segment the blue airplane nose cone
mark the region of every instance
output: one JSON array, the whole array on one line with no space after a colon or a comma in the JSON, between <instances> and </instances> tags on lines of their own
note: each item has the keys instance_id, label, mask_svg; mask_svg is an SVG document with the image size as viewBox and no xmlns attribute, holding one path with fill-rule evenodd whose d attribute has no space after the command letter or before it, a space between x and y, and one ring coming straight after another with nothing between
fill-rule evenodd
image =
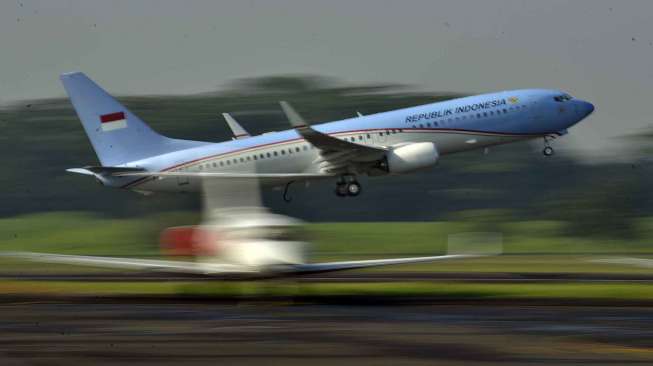
<instances>
[{"instance_id":1,"label":"blue airplane nose cone","mask_svg":"<svg viewBox=\"0 0 653 366\"><path fill-rule=\"evenodd\" d=\"M580 101L578 109L583 118L589 115L595 110L595 106L591 103L586 101Z\"/></svg>"}]
</instances>

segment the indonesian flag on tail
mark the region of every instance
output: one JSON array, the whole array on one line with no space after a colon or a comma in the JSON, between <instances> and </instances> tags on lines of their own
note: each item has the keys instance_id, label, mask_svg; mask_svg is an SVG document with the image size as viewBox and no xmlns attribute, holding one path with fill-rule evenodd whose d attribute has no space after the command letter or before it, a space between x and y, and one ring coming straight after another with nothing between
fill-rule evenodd
<instances>
[{"instance_id":1,"label":"indonesian flag on tail","mask_svg":"<svg viewBox=\"0 0 653 366\"><path fill-rule=\"evenodd\" d=\"M116 112L114 113L106 114L100 116L100 119L102 130L106 132L111 131L118 129L127 128L127 121L124 112Z\"/></svg>"}]
</instances>

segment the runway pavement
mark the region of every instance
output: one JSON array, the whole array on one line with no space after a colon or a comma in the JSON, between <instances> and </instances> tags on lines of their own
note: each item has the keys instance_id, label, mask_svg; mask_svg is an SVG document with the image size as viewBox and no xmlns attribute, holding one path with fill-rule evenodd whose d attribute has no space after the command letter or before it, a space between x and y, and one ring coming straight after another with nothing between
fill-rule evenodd
<instances>
[{"instance_id":1,"label":"runway pavement","mask_svg":"<svg viewBox=\"0 0 653 366\"><path fill-rule=\"evenodd\" d=\"M266 305L241 303L232 305L204 303L141 303L132 301L108 303L32 302L0 305L0 365L22 365L80 364L89 365L253 365L416 365L520 365L527 364L550 365L649 365L653 363L653 309L644 307L530 306L453 303L423 306Z\"/></svg>"}]
</instances>

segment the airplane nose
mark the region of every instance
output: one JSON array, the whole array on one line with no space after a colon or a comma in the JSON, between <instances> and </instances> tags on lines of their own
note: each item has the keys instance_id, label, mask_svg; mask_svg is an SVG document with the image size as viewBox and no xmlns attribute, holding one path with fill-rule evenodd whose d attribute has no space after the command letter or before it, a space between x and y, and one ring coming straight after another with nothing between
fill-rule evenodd
<instances>
[{"instance_id":1,"label":"airplane nose","mask_svg":"<svg viewBox=\"0 0 653 366\"><path fill-rule=\"evenodd\" d=\"M595 109L594 105L592 103L585 101L579 100L577 106L577 110L578 112L581 116L581 118L584 118L591 114Z\"/></svg>"}]
</instances>

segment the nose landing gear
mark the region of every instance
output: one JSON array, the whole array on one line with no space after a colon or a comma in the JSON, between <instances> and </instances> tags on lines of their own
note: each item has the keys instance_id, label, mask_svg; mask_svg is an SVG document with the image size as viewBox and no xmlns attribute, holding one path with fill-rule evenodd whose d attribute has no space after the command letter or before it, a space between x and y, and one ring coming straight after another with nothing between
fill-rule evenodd
<instances>
[{"instance_id":1,"label":"nose landing gear","mask_svg":"<svg viewBox=\"0 0 653 366\"><path fill-rule=\"evenodd\" d=\"M340 180L336 184L335 194L339 197L344 197L348 196L353 197L360 195L362 189L360 183L357 182L354 176L342 176Z\"/></svg>"},{"instance_id":2,"label":"nose landing gear","mask_svg":"<svg viewBox=\"0 0 653 366\"><path fill-rule=\"evenodd\" d=\"M543 155L547 157L549 157L555 154L555 153L554 149L550 146L550 142L553 138L549 136L545 136L544 139L544 147L542 151Z\"/></svg>"}]
</instances>

